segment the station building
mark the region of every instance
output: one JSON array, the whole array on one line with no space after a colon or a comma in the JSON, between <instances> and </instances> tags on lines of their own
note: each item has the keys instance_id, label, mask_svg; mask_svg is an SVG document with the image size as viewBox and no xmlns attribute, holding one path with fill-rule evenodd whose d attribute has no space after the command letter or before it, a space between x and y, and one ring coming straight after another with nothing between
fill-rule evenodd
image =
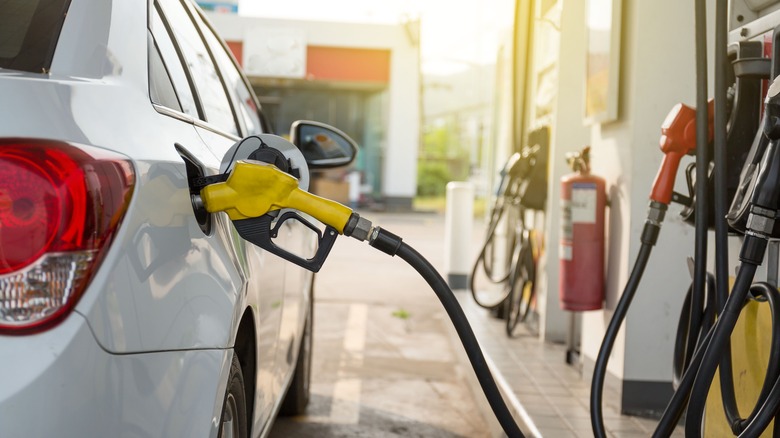
<instances>
[{"instance_id":1,"label":"station building","mask_svg":"<svg viewBox=\"0 0 780 438\"><path fill-rule=\"evenodd\" d=\"M344 173L328 174L319 179L320 193L345 203L354 203L360 200L391 210L409 210L416 192L416 181L421 119L419 22L412 21L402 24L371 24L244 17L233 13L208 12L209 18L243 67L276 134L288 136L291 123L298 119L314 120L330 124L351 136L361 147L351 177Z\"/></svg>"}]
</instances>

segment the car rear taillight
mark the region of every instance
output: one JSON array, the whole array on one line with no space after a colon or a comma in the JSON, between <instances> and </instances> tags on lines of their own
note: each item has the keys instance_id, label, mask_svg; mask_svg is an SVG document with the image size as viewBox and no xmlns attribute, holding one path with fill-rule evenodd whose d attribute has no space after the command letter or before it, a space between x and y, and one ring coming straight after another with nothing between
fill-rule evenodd
<instances>
[{"instance_id":1,"label":"car rear taillight","mask_svg":"<svg viewBox=\"0 0 780 438\"><path fill-rule=\"evenodd\" d=\"M134 184L133 166L125 157L97 148L54 141L18 139L0 139L0 334L25 334L43 330L61 321L74 307L96 270L127 208Z\"/></svg>"}]
</instances>

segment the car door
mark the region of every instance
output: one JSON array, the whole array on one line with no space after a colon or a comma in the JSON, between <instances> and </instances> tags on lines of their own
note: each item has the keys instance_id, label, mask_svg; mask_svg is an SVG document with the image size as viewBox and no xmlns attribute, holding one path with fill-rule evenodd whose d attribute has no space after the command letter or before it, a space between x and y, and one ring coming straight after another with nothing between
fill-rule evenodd
<instances>
[{"instance_id":1,"label":"car door","mask_svg":"<svg viewBox=\"0 0 780 438\"><path fill-rule=\"evenodd\" d=\"M175 48L175 59L165 59L166 65L177 63L184 67L187 84L195 100L200 103L194 122L195 128L203 144L217 160L204 170L209 174L219 173L219 163L229 148L251 128L256 132L263 128L258 117L245 121L240 109L236 112L222 73L215 63L215 57L205 44L201 30L193 22L194 12L187 3L179 0L157 0L155 4L155 13L160 15L161 32L167 33ZM254 429L258 431L267 420L276 400L280 395L281 379L276 362L283 296L285 264L283 260L268 254L240 238L225 214L217 214L216 223L229 238L235 250L237 261L245 275L245 297L243 305L252 308L257 332L257 366ZM237 311L238 317L243 312L242 308Z\"/></svg>"}]
</instances>

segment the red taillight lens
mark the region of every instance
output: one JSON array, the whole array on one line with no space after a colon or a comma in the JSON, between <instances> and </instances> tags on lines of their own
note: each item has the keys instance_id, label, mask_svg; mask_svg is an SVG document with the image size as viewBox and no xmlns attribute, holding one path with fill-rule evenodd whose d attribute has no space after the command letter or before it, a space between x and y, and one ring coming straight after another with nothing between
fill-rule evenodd
<instances>
[{"instance_id":1,"label":"red taillight lens","mask_svg":"<svg viewBox=\"0 0 780 438\"><path fill-rule=\"evenodd\" d=\"M134 175L131 164L123 157L100 149L51 141L4 139L0 141L0 333L13 334L27 333L48 327L58 322L72 309L89 281L126 210L134 183Z\"/></svg>"}]
</instances>

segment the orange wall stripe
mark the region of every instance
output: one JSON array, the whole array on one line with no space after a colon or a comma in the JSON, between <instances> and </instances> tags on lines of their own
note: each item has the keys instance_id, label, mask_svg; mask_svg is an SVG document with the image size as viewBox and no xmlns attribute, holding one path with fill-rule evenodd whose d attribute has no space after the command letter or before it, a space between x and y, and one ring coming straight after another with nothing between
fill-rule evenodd
<instances>
[{"instance_id":1,"label":"orange wall stripe","mask_svg":"<svg viewBox=\"0 0 780 438\"><path fill-rule=\"evenodd\" d=\"M307 79L324 80L347 81L388 83L390 75L390 50L346 48L340 47L313 46L307 46Z\"/></svg>"},{"instance_id":2,"label":"orange wall stripe","mask_svg":"<svg viewBox=\"0 0 780 438\"><path fill-rule=\"evenodd\" d=\"M239 65L243 66L243 42L239 41L225 41L228 47L237 61Z\"/></svg>"}]
</instances>

